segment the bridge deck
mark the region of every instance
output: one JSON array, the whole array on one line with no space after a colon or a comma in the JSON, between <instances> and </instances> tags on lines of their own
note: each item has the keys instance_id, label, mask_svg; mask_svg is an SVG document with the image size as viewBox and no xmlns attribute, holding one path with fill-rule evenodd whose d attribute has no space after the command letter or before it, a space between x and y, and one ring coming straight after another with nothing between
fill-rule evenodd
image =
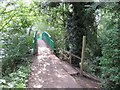
<instances>
[{"instance_id":1,"label":"bridge deck","mask_svg":"<svg viewBox=\"0 0 120 90\"><path fill-rule=\"evenodd\" d=\"M59 58L58 58L53 54L52 53L46 44L43 40L39 40L37 41L38 47L38 55L35 57L34 57L31 69L32 69L31 75L29 77L28 88L79 88L82 86L78 85L78 84L75 80L64 68L61 64L62 64L62 63Z\"/></svg>"}]
</instances>

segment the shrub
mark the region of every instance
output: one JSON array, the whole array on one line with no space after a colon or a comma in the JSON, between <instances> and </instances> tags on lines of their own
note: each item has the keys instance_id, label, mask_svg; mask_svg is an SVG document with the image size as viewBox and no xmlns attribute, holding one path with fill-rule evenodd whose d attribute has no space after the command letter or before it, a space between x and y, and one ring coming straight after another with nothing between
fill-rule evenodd
<instances>
[{"instance_id":1,"label":"shrub","mask_svg":"<svg viewBox=\"0 0 120 90\"><path fill-rule=\"evenodd\" d=\"M28 76L30 72L30 67L22 66L23 65L19 66L18 70L15 72L8 74L8 76L4 76L1 80L0 78L0 85L1 83L0 88L25 88L26 86L26 84L28 80Z\"/></svg>"},{"instance_id":2,"label":"shrub","mask_svg":"<svg viewBox=\"0 0 120 90\"><path fill-rule=\"evenodd\" d=\"M115 90L119 89L120 85L120 64L119 66L120 59L119 52L120 54L119 41L120 39L118 35L119 34L118 29L108 29L110 30L106 30L102 33L101 38L102 54L103 56L101 58L101 62L102 68L101 66L102 74L102 78L104 79L103 86L104 87L108 89L112 89Z\"/></svg>"},{"instance_id":3,"label":"shrub","mask_svg":"<svg viewBox=\"0 0 120 90\"><path fill-rule=\"evenodd\" d=\"M16 69L16 66L21 63L25 61L26 63L26 59L30 54L30 50L32 43L32 38L31 36L16 34L12 35L9 35L5 37L4 38L4 43L3 47L5 55L5 56L2 61L3 64L2 67L3 72L2 70L3 75L6 74L7 74L11 72Z\"/></svg>"}]
</instances>

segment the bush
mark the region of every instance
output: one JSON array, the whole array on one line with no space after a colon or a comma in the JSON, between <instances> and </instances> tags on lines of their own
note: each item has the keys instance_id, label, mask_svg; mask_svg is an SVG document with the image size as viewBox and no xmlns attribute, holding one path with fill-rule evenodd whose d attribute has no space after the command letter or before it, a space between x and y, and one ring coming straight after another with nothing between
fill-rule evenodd
<instances>
[{"instance_id":1,"label":"bush","mask_svg":"<svg viewBox=\"0 0 120 90\"><path fill-rule=\"evenodd\" d=\"M120 54L119 41L120 39L118 35L119 33L117 29L108 29L110 30L106 30L101 34L101 38L102 54L103 56L101 58L101 62L102 68L101 66L102 76L103 80L104 78L103 87L104 87L108 89L116 90L120 88L120 64L119 66L120 59L119 52Z\"/></svg>"},{"instance_id":2,"label":"bush","mask_svg":"<svg viewBox=\"0 0 120 90\"><path fill-rule=\"evenodd\" d=\"M1 83L0 88L25 88L26 86L26 84L28 80L28 76L30 72L30 67L27 68L26 66L21 66L23 65L19 66L18 70L15 72L8 74L8 76L4 76L1 80L0 78L0 85Z\"/></svg>"},{"instance_id":3,"label":"bush","mask_svg":"<svg viewBox=\"0 0 120 90\"><path fill-rule=\"evenodd\" d=\"M5 38L4 36L4 43L3 47L5 55L5 56L2 61L3 65L2 64L2 68L3 72L2 70L3 75L7 74L15 70L17 65L25 61L26 63L26 59L30 54L30 50L32 43L32 38L31 36L16 34L12 35L8 35L7 37L7 34Z\"/></svg>"}]
</instances>

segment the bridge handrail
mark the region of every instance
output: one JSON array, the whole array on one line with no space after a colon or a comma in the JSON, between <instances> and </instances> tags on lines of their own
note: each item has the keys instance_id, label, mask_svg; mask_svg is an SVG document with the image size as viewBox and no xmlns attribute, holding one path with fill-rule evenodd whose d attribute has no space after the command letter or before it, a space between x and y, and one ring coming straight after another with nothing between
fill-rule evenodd
<instances>
[{"instance_id":1,"label":"bridge handrail","mask_svg":"<svg viewBox=\"0 0 120 90\"><path fill-rule=\"evenodd\" d=\"M54 42L51 37L50 34L45 31L42 33L42 38L49 46L53 51L54 49Z\"/></svg>"},{"instance_id":2,"label":"bridge handrail","mask_svg":"<svg viewBox=\"0 0 120 90\"><path fill-rule=\"evenodd\" d=\"M33 52L35 55L36 50L36 46L37 36L37 30L34 34L33 41Z\"/></svg>"}]
</instances>

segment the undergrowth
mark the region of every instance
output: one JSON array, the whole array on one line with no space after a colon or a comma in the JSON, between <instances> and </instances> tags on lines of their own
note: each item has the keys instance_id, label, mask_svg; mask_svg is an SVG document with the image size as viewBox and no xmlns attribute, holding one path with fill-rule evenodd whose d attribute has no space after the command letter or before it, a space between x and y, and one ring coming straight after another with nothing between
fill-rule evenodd
<instances>
[{"instance_id":1,"label":"undergrowth","mask_svg":"<svg viewBox=\"0 0 120 90\"><path fill-rule=\"evenodd\" d=\"M0 79L0 88L26 88L26 84L28 80L28 77L31 71L30 68L30 64L31 66L30 60L27 64L27 67L26 65L22 65L22 64L17 66L18 69L14 72L11 73L7 75L2 77L2 79Z\"/></svg>"}]
</instances>

